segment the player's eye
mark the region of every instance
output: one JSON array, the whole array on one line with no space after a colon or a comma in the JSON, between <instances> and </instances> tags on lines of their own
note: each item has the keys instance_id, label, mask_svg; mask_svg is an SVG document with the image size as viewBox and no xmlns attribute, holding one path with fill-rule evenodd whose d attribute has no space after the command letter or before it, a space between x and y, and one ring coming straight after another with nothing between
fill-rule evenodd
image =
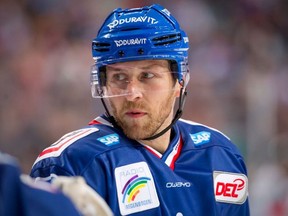
<instances>
[{"instance_id":1,"label":"player's eye","mask_svg":"<svg viewBox=\"0 0 288 216\"><path fill-rule=\"evenodd\" d=\"M128 81L128 76L126 74L122 73L116 73L114 74L113 74L112 78L112 82L124 81Z\"/></svg>"},{"instance_id":2,"label":"player's eye","mask_svg":"<svg viewBox=\"0 0 288 216\"><path fill-rule=\"evenodd\" d=\"M156 76L154 75L156 74L149 72L145 72L141 73L141 79L150 79Z\"/></svg>"}]
</instances>

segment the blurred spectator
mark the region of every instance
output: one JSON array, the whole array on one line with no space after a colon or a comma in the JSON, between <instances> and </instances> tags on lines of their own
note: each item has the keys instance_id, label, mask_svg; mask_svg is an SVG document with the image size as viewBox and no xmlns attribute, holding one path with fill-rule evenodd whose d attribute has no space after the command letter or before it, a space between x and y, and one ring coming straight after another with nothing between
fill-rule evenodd
<instances>
[{"instance_id":1,"label":"blurred spectator","mask_svg":"<svg viewBox=\"0 0 288 216\"><path fill-rule=\"evenodd\" d=\"M288 160L287 156L288 152L288 136L286 135L283 136L279 135L276 139L271 141L273 142L270 144L275 146L275 151L271 150L271 154L267 161L261 165L257 171L253 174L254 180L251 185L250 188L251 205L254 207L251 210L251 214L255 216L284 216L288 215Z\"/></svg>"}]
</instances>

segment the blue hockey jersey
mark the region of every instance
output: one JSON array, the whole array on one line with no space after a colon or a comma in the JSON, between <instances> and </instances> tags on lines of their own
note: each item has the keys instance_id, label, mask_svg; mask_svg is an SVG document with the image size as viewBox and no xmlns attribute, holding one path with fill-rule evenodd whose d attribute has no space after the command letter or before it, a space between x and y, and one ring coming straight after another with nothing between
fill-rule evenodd
<instances>
[{"instance_id":1,"label":"blue hockey jersey","mask_svg":"<svg viewBox=\"0 0 288 216\"><path fill-rule=\"evenodd\" d=\"M15 159L9 155L0 153L0 216L61 216L65 215L74 216L80 216L80 214L70 199L63 194L55 188L52 188L50 184L46 183L36 183L33 181L22 181L20 178L20 174L21 174L19 166Z\"/></svg>"},{"instance_id":2,"label":"blue hockey jersey","mask_svg":"<svg viewBox=\"0 0 288 216\"><path fill-rule=\"evenodd\" d=\"M42 152L36 160L31 171L31 176L48 180L54 177L62 175L73 176L79 175L84 177L89 185L97 191L106 201L115 215L131 215L135 216L146 215L201 216L245 216L249 215L247 171L243 159L236 146L221 132L203 125L181 119L176 122L172 129L172 137L168 148L162 155L150 147L133 140L129 139L119 130L113 127L103 115L93 121L90 126L67 134Z\"/></svg>"}]
</instances>

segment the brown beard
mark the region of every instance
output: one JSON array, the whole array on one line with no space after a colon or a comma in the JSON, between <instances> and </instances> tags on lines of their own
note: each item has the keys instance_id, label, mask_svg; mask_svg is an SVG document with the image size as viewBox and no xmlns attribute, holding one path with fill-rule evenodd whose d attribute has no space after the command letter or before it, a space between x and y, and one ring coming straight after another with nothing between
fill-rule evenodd
<instances>
[{"instance_id":1,"label":"brown beard","mask_svg":"<svg viewBox=\"0 0 288 216\"><path fill-rule=\"evenodd\" d=\"M159 110L159 113L155 113L155 111L149 109L144 103L140 102L136 102L126 101L121 109L117 111L116 107L112 103L111 105L114 117L117 123L122 129L126 136L131 139L138 140L142 140L146 138L150 137L158 132L160 128L164 123L169 116L172 110L174 102L174 97L172 94L162 105ZM146 111L148 113L140 120L136 119L136 120L131 119L128 123L123 116L126 111L131 109L138 109Z\"/></svg>"}]
</instances>

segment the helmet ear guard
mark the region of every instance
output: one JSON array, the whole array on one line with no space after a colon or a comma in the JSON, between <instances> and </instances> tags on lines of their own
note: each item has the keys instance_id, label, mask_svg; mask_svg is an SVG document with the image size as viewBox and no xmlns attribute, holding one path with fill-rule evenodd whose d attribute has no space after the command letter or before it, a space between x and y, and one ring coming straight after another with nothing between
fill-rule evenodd
<instances>
[{"instance_id":1,"label":"helmet ear guard","mask_svg":"<svg viewBox=\"0 0 288 216\"><path fill-rule=\"evenodd\" d=\"M92 97L95 98L101 97L100 98L104 96L104 92L102 88L102 86L105 86L106 84L106 68L107 67L103 66L99 68L97 66L93 65L91 68L90 82L91 88Z\"/></svg>"},{"instance_id":2,"label":"helmet ear guard","mask_svg":"<svg viewBox=\"0 0 288 216\"><path fill-rule=\"evenodd\" d=\"M178 82L182 87L186 88L187 85L190 79L189 69L188 66L188 62L182 62L179 64L174 60L169 60L169 63L170 71L173 72L173 78L176 78L174 79L179 81ZM182 75L180 76L179 77L179 72ZM180 68L179 66L180 64ZM177 73L174 73L175 72Z\"/></svg>"}]
</instances>

